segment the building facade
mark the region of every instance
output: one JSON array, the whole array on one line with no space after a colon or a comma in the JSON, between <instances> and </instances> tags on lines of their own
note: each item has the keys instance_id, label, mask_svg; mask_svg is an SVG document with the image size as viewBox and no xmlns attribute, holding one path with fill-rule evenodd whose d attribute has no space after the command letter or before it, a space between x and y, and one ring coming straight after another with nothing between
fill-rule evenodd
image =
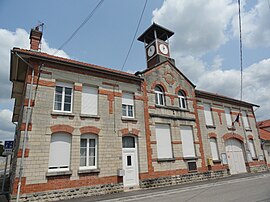
<instances>
[{"instance_id":1,"label":"building facade","mask_svg":"<svg viewBox=\"0 0 270 202\"><path fill-rule=\"evenodd\" d=\"M257 123L259 129L259 133L262 143L262 147L264 151L265 159L267 163L268 167L270 167L270 120L265 120Z\"/></svg>"},{"instance_id":2,"label":"building facade","mask_svg":"<svg viewBox=\"0 0 270 202\"><path fill-rule=\"evenodd\" d=\"M256 105L218 95L196 90L194 85L175 65L170 53L168 39L174 33L154 23L137 39L145 44L147 63L147 70L132 74L59 57L40 52L39 45L42 35L38 29L31 30L30 39L31 49L27 50L15 48L11 51L11 70L10 79L13 83L12 96L15 101L12 121L17 123L13 163L12 190L12 198L20 197L23 201L32 200L51 200L118 192L128 189L152 187L170 185L190 181L203 180L251 171L260 171L266 169L255 120L253 109Z\"/></svg>"}]
</instances>

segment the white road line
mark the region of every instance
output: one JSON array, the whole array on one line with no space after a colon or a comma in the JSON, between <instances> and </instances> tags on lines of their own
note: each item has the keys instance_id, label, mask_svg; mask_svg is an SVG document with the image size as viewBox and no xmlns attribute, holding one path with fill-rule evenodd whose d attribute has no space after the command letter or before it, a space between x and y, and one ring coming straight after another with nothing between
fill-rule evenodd
<instances>
[{"instance_id":1,"label":"white road line","mask_svg":"<svg viewBox=\"0 0 270 202\"><path fill-rule=\"evenodd\" d=\"M154 192L143 194L136 195L124 197L116 198L117 199L102 200L102 202L107 202L126 201L135 201L135 200L151 198L159 196L163 196L171 194L179 193L188 191L197 190L205 188L220 186L226 184L232 184L241 182L254 180L264 178L270 177L270 174L264 174L262 175L253 177L249 177L231 180L220 182L211 183L200 185L193 186L182 188L178 188L170 190L166 190L158 192Z\"/></svg>"}]
</instances>

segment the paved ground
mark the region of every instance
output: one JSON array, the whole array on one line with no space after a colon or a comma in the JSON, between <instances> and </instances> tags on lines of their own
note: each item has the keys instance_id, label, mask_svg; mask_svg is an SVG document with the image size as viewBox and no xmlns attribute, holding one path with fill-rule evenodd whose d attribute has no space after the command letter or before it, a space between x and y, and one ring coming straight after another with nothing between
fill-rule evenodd
<instances>
[{"instance_id":1,"label":"paved ground","mask_svg":"<svg viewBox=\"0 0 270 202\"><path fill-rule=\"evenodd\" d=\"M192 183L160 188L126 192L108 195L99 196L69 200L65 200L65 202L87 202L98 201L109 202L130 201L139 202L137 201L150 202L219 202L270 202L270 173L266 173L254 174L247 173L247 174L236 175L221 179L204 182Z\"/></svg>"}]
</instances>

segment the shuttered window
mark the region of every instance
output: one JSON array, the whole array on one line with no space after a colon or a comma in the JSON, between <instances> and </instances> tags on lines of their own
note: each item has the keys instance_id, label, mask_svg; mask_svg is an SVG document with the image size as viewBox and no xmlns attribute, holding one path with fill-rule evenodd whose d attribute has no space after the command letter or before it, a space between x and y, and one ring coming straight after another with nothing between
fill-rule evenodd
<instances>
[{"instance_id":1,"label":"shuttered window","mask_svg":"<svg viewBox=\"0 0 270 202\"><path fill-rule=\"evenodd\" d=\"M56 171L68 171L70 167L70 157L71 139L71 135L64 133L56 133L51 136L50 150L49 159L49 172Z\"/></svg>"},{"instance_id":2,"label":"shuttered window","mask_svg":"<svg viewBox=\"0 0 270 202\"><path fill-rule=\"evenodd\" d=\"M211 109L211 105L209 104L204 104L204 109L205 121L207 126L212 126L214 125L213 120Z\"/></svg>"},{"instance_id":3,"label":"shuttered window","mask_svg":"<svg viewBox=\"0 0 270 202\"><path fill-rule=\"evenodd\" d=\"M242 118L244 126L246 129L250 129L249 123L248 120L246 111L241 111L242 115Z\"/></svg>"},{"instance_id":4,"label":"shuttered window","mask_svg":"<svg viewBox=\"0 0 270 202\"><path fill-rule=\"evenodd\" d=\"M248 144L249 142L249 147L252 158L256 158L256 154L253 140L251 139L249 139Z\"/></svg>"},{"instance_id":5,"label":"shuttered window","mask_svg":"<svg viewBox=\"0 0 270 202\"><path fill-rule=\"evenodd\" d=\"M156 132L157 150L157 155L158 159L165 159L174 157L172 155L171 138L170 129L169 125L163 124L156 124Z\"/></svg>"},{"instance_id":6,"label":"shuttered window","mask_svg":"<svg viewBox=\"0 0 270 202\"><path fill-rule=\"evenodd\" d=\"M122 98L122 116L125 117L134 117L134 95L131 93L123 93Z\"/></svg>"},{"instance_id":7,"label":"shuttered window","mask_svg":"<svg viewBox=\"0 0 270 202\"><path fill-rule=\"evenodd\" d=\"M229 127L233 126L232 125L231 112L230 108L226 107L224 108L225 112L225 116L228 128Z\"/></svg>"},{"instance_id":8,"label":"shuttered window","mask_svg":"<svg viewBox=\"0 0 270 202\"><path fill-rule=\"evenodd\" d=\"M219 160L219 157L217 143L216 138L210 138L210 145L212 156L212 160Z\"/></svg>"},{"instance_id":9,"label":"shuttered window","mask_svg":"<svg viewBox=\"0 0 270 202\"><path fill-rule=\"evenodd\" d=\"M191 126L180 126L180 131L182 143L183 157L186 158L192 157L196 157L194 143L193 131Z\"/></svg>"},{"instance_id":10,"label":"shuttered window","mask_svg":"<svg viewBox=\"0 0 270 202\"><path fill-rule=\"evenodd\" d=\"M97 115L98 113L98 89L96 87L84 86L83 85L82 92L82 97L81 112L82 114Z\"/></svg>"}]
</instances>

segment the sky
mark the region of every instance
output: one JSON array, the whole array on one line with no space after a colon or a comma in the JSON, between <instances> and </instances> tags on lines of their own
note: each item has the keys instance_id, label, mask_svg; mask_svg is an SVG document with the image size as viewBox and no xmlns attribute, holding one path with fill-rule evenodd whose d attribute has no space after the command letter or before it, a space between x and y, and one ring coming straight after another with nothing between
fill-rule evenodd
<instances>
[{"instance_id":1,"label":"sky","mask_svg":"<svg viewBox=\"0 0 270 202\"><path fill-rule=\"evenodd\" d=\"M176 60L176 65L199 89L235 98L240 100L240 66L239 43L238 8L237 0L148 0L136 38L142 33L154 22L171 30L176 34L170 39L171 57ZM67 40L94 8L100 0L82 0L78 1L64 0L57 0L37 1L33 0L23 1L15 0L11 1L5 0L0 0L0 131L0 140L13 139L14 131L14 125L11 121L14 100L10 99L11 91L11 84L9 80L10 50L14 47L29 49L29 31L40 23L44 23L41 51L52 54ZM79 31L75 37L59 51L56 55L111 68L121 70L136 29L144 4L146 0L105 0L92 17ZM243 49L243 100L261 106L255 111L257 120L270 119L270 28L270 0L241 0L242 31ZM133 45L129 56L123 70L132 73L146 68L146 63L144 45L136 40Z\"/></svg>"}]
</instances>

